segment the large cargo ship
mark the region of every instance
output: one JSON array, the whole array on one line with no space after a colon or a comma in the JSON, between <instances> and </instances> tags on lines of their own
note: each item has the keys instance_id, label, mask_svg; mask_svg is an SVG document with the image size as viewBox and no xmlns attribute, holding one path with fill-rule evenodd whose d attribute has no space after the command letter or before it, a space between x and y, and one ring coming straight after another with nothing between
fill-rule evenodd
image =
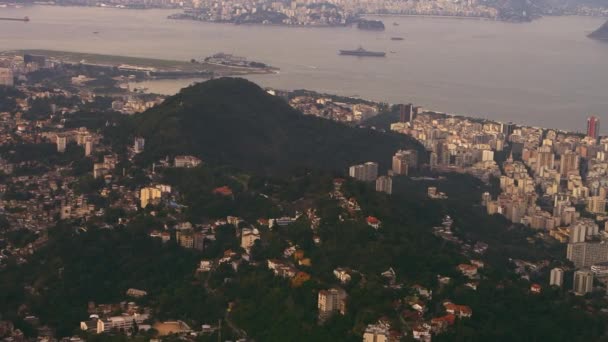
<instances>
[{"instance_id":1,"label":"large cargo ship","mask_svg":"<svg viewBox=\"0 0 608 342\"><path fill-rule=\"evenodd\" d=\"M363 57L385 57L387 53L383 52L378 52L365 50L364 48L360 47L358 49L354 50L340 50L338 54L343 55L358 56Z\"/></svg>"}]
</instances>

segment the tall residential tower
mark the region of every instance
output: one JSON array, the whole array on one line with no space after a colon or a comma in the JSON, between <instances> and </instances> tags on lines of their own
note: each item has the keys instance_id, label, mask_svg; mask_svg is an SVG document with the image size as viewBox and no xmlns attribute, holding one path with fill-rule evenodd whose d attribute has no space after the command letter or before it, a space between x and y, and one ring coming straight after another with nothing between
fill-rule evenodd
<instances>
[{"instance_id":1,"label":"tall residential tower","mask_svg":"<svg viewBox=\"0 0 608 342\"><path fill-rule=\"evenodd\" d=\"M596 117L596 116L592 116L587 119L587 136L595 138L598 138L599 134L600 126L599 118Z\"/></svg>"}]
</instances>

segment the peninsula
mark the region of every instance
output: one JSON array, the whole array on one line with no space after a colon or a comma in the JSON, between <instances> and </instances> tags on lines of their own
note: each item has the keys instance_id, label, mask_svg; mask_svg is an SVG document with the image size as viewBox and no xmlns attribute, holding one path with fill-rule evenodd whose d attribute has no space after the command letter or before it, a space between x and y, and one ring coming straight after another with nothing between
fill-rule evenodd
<instances>
[{"instance_id":1,"label":"peninsula","mask_svg":"<svg viewBox=\"0 0 608 342\"><path fill-rule=\"evenodd\" d=\"M599 28L587 36L590 38L599 40L608 41L608 21L607 21Z\"/></svg>"},{"instance_id":2,"label":"peninsula","mask_svg":"<svg viewBox=\"0 0 608 342\"><path fill-rule=\"evenodd\" d=\"M84 53L49 50L21 50L19 51L12 51L0 52L0 56L15 55L36 55L43 56L50 61L60 64L81 65L86 65L101 68L109 68L132 72L137 74L141 74L143 78L173 78L207 76L208 77L235 76L239 76L251 74L261 74L272 73L278 69L259 63L253 66L245 65L225 65L218 63L212 63L204 61L199 62L194 59L187 61L166 60L147 58Z\"/></svg>"}]
</instances>

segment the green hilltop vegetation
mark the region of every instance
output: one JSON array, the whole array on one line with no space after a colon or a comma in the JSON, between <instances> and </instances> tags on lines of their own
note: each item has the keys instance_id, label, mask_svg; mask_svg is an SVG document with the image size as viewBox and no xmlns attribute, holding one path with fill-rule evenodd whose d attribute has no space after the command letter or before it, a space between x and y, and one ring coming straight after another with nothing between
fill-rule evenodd
<instances>
[{"instance_id":1,"label":"green hilltop vegetation","mask_svg":"<svg viewBox=\"0 0 608 342\"><path fill-rule=\"evenodd\" d=\"M344 186L345 194L356 198L363 208L358 219L338 220L338 214L346 215L336 201L328 198L333 176L315 172L278 179L252 176L242 188L234 185L235 197L228 200L205 196L211 189L243 174L230 169L205 166L192 169L167 170L162 179L186 194L186 203L195 205L198 215L212 218L230 212L251 222L262 213L270 213L298 198L304 198L316 207L322 223L318 229L322 244L314 244L309 222L305 217L288 226L271 230L261 226L262 242L255 245L250 254L257 267L243 262L236 273L228 263L207 274L194 274L199 260L221 258L225 249L240 250L235 226L227 225L217 228L215 241L202 252L181 248L173 241L164 244L146 235L154 229L161 229L166 217L176 215L174 211L157 208L157 217L140 210L126 225L100 230L101 221L82 222L88 231L83 232L70 222L63 222L49 231L49 243L23 265L11 265L0 273L0 312L5 319L12 319L28 334L36 333L15 314L22 302L45 323L56 327L60 337L78 333L78 323L87 317L87 302L110 303L122 301L126 290L132 287L147 289L149 296L135 301L150 308L159 320L180 319L194 327L224 319L228 303L235 303L230 315L233 323L257 341L360 341L365 326L385 315L395 327L403 327L400 315L409 308L404 303L395 308L395 301L412 296L411 286L417 283L436 290L428 306L432 316L442 313L441 302L447 299L472 306L473 318L459 321L448 333L436 337L438 341L597 341L604 333L604 317L571 307L584 304L584 299L549 288L540 295L531 295L528 290L530 283L512 275L507 258L526 256L526 251L510 251L510 246L525 247L527 234L514 229L498 216L490 217L471 204L471 198L479 196L484 186L469 177L450 175L443 180L419 182L404 178L396 178L396 192L392 197L376 192L367 184L349 180ZM500 237L489 241L491 254L482 258L486 264L477 292L467 288L462 284L467 281L456 269L456 265L468 261L455 246L434 236L430 227L439 224L445 213L455 214L459 231L472 236L470 242L489 236ZM316 322L316 296L318 291L339 284L331 272L335 267L349 267L363 272L344 287L349 294L348 315L337 316L321 327ZM281 257L288 240L296 243L312 262L311 267L299 267L313 277L300 287L293 287L288 281L273 275L265 266L265 259ZM447 201L434 201L425 197L425 188L433 184L454 197ZM381 274L392 266L404 288L389 290ZM373 214L383 219L382 229L375 231L359 219ZM128 341L118 334L82 335L89 340ZM453 278L451 286L439 287L436 276L440 274ZM233 331L224 325L222 337L236 339ZM215 336L198 337L197 341L217 341ZM143 341L152 336L144 335L130 340ZM255 195L262 192L268 194L271 201ZM203 200L196 204L196 192ZM102 219L112 223L110 214Z\"/></svg>"},{"instance_id":2,"label":"green hilltop vegetation","mask_svg":"<svg viewBox=\"0 0 608 342\"><path fill-rule=\"evenodd\" d=\"M354 129L342 124L315 117L303 115L280 98L272 96L250 81L233 78L221 78L192 86L169 98L162 104L136 116L134 122L137 134L146 138L146 151L143 155L147 162L178 154L190 154L199 156L205 161L236 166L245 170L273 174L278 174L298 168L305 168L344 171L349 165L367 161L377 161L386 167L397 150L401 148L416 148L424 155L424 148L410 137L394 134L385 134L368 129Z\"/></svg>"}]
</instances>

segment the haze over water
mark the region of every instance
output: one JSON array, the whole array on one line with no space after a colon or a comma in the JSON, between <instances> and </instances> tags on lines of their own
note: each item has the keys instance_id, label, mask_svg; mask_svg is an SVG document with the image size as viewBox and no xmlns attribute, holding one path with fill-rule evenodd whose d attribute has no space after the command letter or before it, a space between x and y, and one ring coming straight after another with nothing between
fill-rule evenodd
<instances>
[{"instance_id":1,"label":"haze over water","mask_svg":"<svg viewBox=\"0 0 608 342\"><path fill-rule=\"evenodd\" d=\"M47 49L183 60L199 59L217 52L234 53L281 68L280 74L250 77L263 86L285 89L307 89L366 98L393 103L410 102L439 111L540 126L581 131L585 129L586 117L592 113L599 115L602 121L602 133L608 132L608 45L585 37L605 21L600 18L566 17L544 18L531 23L515 24L490 21L407 17L384 17L386 32L361 31L354 28L293 28L270 26L244 26L168 20L166 16L177 11L169 10L125 10L97 8L34 6L18 9L0 8L0 17L31 17L30 23L0 21L0 50L23 49ZM387 58L360 58L337 55L338 49L353 49L358 47L387 52ZM192 81L188 80L174 81L148 82L150 90L172 93ZM391 36L403 36L405 41L390 41Z\"/></svg>"}]
</instances>

